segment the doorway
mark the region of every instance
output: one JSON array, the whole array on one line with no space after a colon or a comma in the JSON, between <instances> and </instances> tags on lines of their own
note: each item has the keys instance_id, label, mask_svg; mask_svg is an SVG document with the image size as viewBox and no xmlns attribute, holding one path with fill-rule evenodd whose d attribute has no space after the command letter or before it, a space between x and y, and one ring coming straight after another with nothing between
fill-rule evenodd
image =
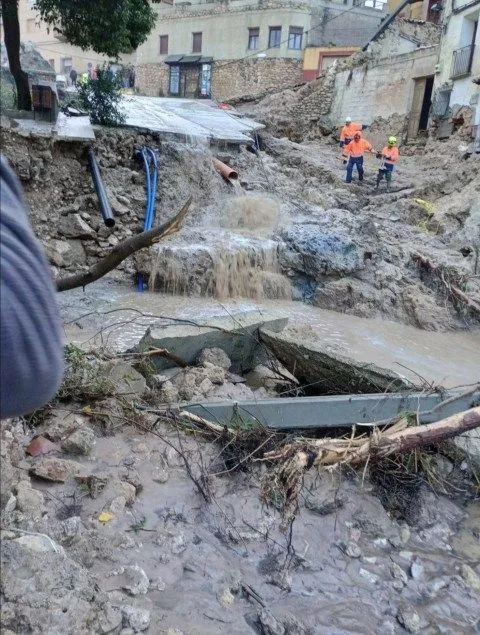
<instances>
[{"instance_id":1,"label":"doorway","mask_svg":"<svg viewBox=\"0 0 480 635\"><path fill-rule=\"evenodd\" d=\"M408 139L416 137L420 131L426 131L428 127L428 122L431 105L431 101L434 79L434 75L415 79L414 89L411 109L409 118L408 135Z\"/></svg>"}]
</instances>

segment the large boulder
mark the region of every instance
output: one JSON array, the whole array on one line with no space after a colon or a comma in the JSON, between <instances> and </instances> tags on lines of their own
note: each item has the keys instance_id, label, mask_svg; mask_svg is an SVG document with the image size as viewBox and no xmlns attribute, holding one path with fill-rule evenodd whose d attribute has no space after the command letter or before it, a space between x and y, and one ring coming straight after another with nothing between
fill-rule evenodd
<instances>
[{"instance_id":1,"label":"large boulder","mask_svg":"<svg viewBox=\"0 0 480 635\"><path fill-rule=\"evenodd\" d=\"M318 229L313 231L311 225L296 225L283 229L281 236L284 242L280 249L279 257L282 270L304 275L315 280L320 281L329 275L350 274L362 267L363 259L356 244L348 238L340 235L319 232Z\"/></svg>"}]
</instances>

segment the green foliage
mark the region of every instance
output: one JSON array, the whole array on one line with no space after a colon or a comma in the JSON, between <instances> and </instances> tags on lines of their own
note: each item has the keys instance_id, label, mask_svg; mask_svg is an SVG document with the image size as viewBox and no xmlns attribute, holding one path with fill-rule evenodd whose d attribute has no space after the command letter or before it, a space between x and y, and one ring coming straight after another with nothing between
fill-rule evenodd
<instances>
[{"instance_id":1,"label":"green foliage","mask_svg":"<svg viewBox=\"0 0 480 635\"><path fill-rule=\"evenodd\" d=\"M86 50L92 48L95 52L116 58L122 53L130 53L146 40L156 21L156 14L147 0L102 0L98 2L92 2L88 0L34 0L34 7L39 13L42 20L50 25L70 43Z\"/></svg>"},{"instance_id":2,"label":"green foliage","mask_svg":"<svg viewBox=\"0 0 480 635\"><path fill-rule=\"evenodd\" d=\"M85 400L93 400L100 399L112 395L114 391L113 385L103 376L99 367L94 365L89 362L85 353L79 348L72 344L67 344L64 350L66 366L66 370L63 382L56 397L60 401Z\"/></svg>"},{"instance_id":3,"label":"green foliage","mask_svg":"<svg viewBox=\"0 0 480 635\"><path fill-rule=\"evenodd\" d=\"M97 78L89 80L86 84L82 84L79 91L79 97L84 108L89 112L92 123L107 126L115 126L120 125L125 122L125 115L119 108L119 103L121 99L121 92L122 84L121 77L117 74L112 72L108 67L104 66L103 68L97 68Z\"/></svg>"}]
</instances>

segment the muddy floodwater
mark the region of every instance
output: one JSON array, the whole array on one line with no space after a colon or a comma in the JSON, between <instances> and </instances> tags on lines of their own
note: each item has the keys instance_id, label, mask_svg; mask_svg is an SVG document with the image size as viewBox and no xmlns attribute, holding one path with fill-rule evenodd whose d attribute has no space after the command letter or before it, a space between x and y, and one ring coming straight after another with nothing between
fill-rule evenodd
<instances>
[{"instance_id":1,"label":"muddy floodwater","mask_svg":"<svg viewBox=\"0 0 480 635\"><path fill-rule=\"evenodd\" d=\"M233 316L238 319L246 312L256 312L260 318L289 317L288 331L301 337L302 342L321 342L336 352L387 368L416 383L426 382L447 388L475 383L480 380L480 331L444 332L423 331L412 327L384 320L362 318L321 309L300 302L230 299L219 301L213 298L201 298L144 292L138 293L127 287L106 281L101 281L87 287L85 292L79 290L63 293L58 296L64 320L67 340L77 343L99 344L103 341L117 349L124 350L137 344L147 327L168 323L168 319L154 318L160 316L196 321L201 324L208 324L209 318Z\"/></svg>"}]
</instances>

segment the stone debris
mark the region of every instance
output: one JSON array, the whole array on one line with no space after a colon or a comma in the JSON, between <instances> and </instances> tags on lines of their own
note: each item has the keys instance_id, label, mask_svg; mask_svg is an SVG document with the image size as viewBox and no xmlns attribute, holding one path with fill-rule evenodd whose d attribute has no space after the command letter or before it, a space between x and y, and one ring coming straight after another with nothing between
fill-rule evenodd
<instances>
[{"instance_id":1,"label":"stone debris","mask_svg":"<svg viewBox=\"0 0 480 635\"><path fill-rule=\"evenodd\" d=\"M49 440L41 436L37 436L30 442L26 449L26 453L33 457L54 452L54 451L58 450L57 446Z\"/></svg>"},{"instance_id":2,"label":"stone debris","mask_svg":"<svg viewBox=\"0 0 480 635\"><path fill-rule=\"evenodd\" d=\"M421 620L419 615L412 606L406 605L401 605L399 608L396 616L399 623L404 627L407 632L412 633L418 633L421 629Z\"/></svg>"},{"instance_id":3,"label":"stone debris","mask_svg":"<svg viewBox=\"0 0 480 635\"><path fill-rule=\"evenodd\" d=\"M121 607L123 619L123 626L132 628L134 633L146 631L150 625L150 611L129 605L125 605Z\"/></svg>"},{"instance_id":4,"label":"stone debris","mask_svg":"<svg viewBox=\"0 0 480 635\"><path fill-rule=\"evenodd\" d=\"M37 477L48 481L59 482L65 482L70 476L79 476L88 474L88 468L76 462L57 458L40 458L34 463L30 469L30 473Z\"/></svg>"}]
</instances>

